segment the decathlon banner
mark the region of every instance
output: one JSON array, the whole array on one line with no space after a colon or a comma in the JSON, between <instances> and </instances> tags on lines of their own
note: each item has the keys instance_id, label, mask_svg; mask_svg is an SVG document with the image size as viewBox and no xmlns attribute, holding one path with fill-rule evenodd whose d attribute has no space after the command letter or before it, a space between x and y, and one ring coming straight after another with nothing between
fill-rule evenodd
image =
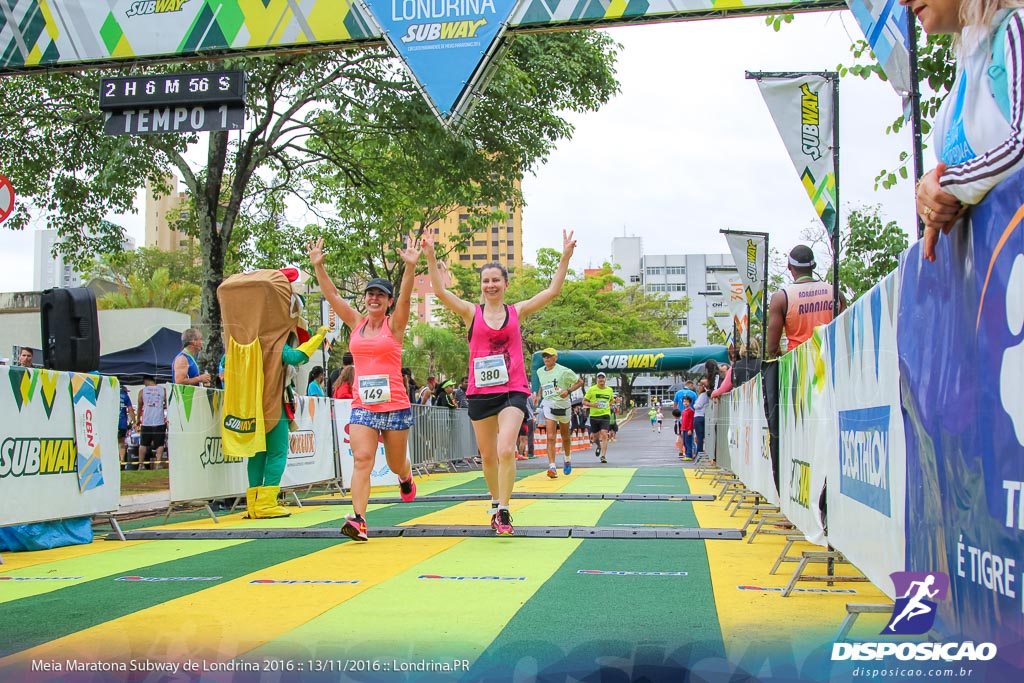
<instances>
[{"instance_id":1,"label":"decathlon banner","mask_svg":"<svg viewBox=\"0 0 1024 683\"><path fill-rule=\"evenodd\" d=\"M831 235L836 228L837 190L835 179L836 174L833 143L834 109L833 105L837 74L788 74L748 73L746 77L755 79L774 122L793 163L801 182L821 220Z\"/></svg>"},{"instance_id":2,"label":"decathlon banner","mask_svg":"<svg viewBox=\"0 0 1024 683\"><path fill-rule=\"evenodd\" d=\"M225 456L222 447L221 431L223 391L190 385L169 384L164 386L167 393L169 468L171 502L181 502L243 496L248 486L246 459Z\"/></svg>"},{"instance_id":3,"label":"decathlon banner","mask_svg":"<svg viewBox=\"0 0 1024 683\"><path fill-rule=\"evenodd\" d=\"M334 441L331 408L332 399L320 397L299 396L296 405L295 428L289 435L289 451L287 463L281 482L282 487L302 486L335 479L336 473Z\"/></svg>"},{"instance_id":4,"label":"decathlon banner","mask_svg":"<svg viewBox=\"0 0 1024 683\"><path fill-rule=\"evenodd\" d=\"M838 440L832 388L825 374L825 364L828 356L824 326L816 328L812 337L779 360L780 478L780 506L783 513L805 536L810 543L827 545L819 504L824 485L829 459L835 457Z\"/></svg>"},{"instance_id":5,"label":"decathlon banner","mask_svg":"<svg viewBox=\"0 0 1024 683\"><path fill-rule=\"evenodd\" d=\"M936 263L924 262L917 242L901 261L897 336L907 452L907 571L944 571L950 578L949 600L939 601L936 628L949 639L996 643L999 658L1014 668L1013 674L990 680L1020 680L1024 659L1024 519L1024 199L1024 174L1019 172L996 187L971 212L970 229L958 229L939 239Z\"/></svg>"},{"instance_id":6,"label":"decathlon banner","mask_svg":"<svg viewBox=\"0 0 1024 683\"><path fill-rule=\"evenodd\" d=\"M906 444L901 406L897 344L897 312L899 297L899 279L894 271L851 306L847 312L824 329L828 339L829 362L826 366L838 419L838 457L827 458L828 533L830 542L839 549L879 588L895 599L890 573L905 570L905 550Z\"/></svg>"},{"instance_id":7,"label":"decathlon banner","mask_svg":"<svg viewBox=\"0 0 1024 683\"><path fill-rule=\"evenodd\" d=\"M354 468L354 462L349 435L349 426L352 399L333 399L335 420L339 446L342 480L350 489ZM399 482L396 474L390 470L385 455L383 444L378 441L376 456L371 472L370 486L397 486Z\"/></svg>"},{"instance_id":8,"label":"decathlon banner","mask_svg":"<svg viewBox=\"0 0 1024 683\"><path fill-rule=\"evenodd\" d=\"M779 496L775 486L769 447L769 436L767 420L765 416L760 373L753 379L731 391L721 402L729 404L729 433L730 469L750 488L761 494L770 504L779 505Z\"/></svg>"},{"instance_id":9,"label":"decathlon banner","mask_svg":"<svg viewBox=\"0 0 1024 683\"><path fill-rule=\"evenodd\" d=\"M96 378L94 400L82 412L81 437L77 436L69 373L0 365L0 517L0 526L85 516L118 510L120 499L119 456L117 445L117 426L119 406L119 386L115 378ZM87 468L79 470L79 449L96 458ZM99 471L116 474L101 479L95 476ZM85 475L86 485L80 485L80 471Z\"/></svg>"},{"instance_id":10,"label":"decathlon banner","mask_svg":"<svg viewBox=\"0 0 1024 683\"><path fill-rule=\"evenodd\" d=\"M743 284L746 301L754 318L760 319L767 267L767 255L768 233L763 233L722 230L727 242L740 278Z\"/></svg>"}]
</instances>

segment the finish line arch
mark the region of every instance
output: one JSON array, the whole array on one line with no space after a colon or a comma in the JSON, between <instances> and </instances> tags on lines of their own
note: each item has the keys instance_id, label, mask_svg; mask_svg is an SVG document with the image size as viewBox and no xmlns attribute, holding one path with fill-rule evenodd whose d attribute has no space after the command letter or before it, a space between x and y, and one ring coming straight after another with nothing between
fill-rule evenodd
<instances>
[{"instance_id":1,"label":"finish line arch","mask_svg":"<svg viewBox=\"0 0 1024 683\"><path fill-rule=\"evenodd\" d=\"M727 348L722 346L692 347L619 350L558 351L558 363L579 373L591 374L601 371L608 373L649 373L687 371L696 364L709 359L719 362L728 362ZM532 391L539 391L539 386L536 370L544 365L540 350L533 354L531 358L531 374L530 379Z\"/></svg>"}]
</instances>

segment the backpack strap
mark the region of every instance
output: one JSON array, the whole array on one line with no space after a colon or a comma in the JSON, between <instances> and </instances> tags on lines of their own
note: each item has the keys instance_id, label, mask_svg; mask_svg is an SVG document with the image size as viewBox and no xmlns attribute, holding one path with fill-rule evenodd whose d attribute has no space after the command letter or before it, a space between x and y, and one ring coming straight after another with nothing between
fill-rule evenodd
<instances>
[{"instance_id":1,"label":"backpack strap","mask_svg":"<svg viewBox=\"0 0 1024 683\"><path fill-rule=\"evenodd\" d=\"M1005 65L1005 48L1008 25L1014 14L1014 10L1009 10L1001 20L992 38L992 59L987 71L993 96L1001 112L1006 120L1010 122L1010 109L1009 90Z\"/></svg>"}]
</instances>

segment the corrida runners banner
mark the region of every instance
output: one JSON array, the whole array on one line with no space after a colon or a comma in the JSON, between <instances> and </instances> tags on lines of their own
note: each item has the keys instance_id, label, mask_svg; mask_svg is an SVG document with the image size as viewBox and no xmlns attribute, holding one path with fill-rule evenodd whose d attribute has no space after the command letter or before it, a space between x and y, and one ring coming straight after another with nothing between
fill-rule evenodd
<instances>
[{"instance_id":1,"label":"corrida runners banner","mask_svg":"<svg viewBox=\"0 0 1024 683\"><path fill-rule=\"evenodd\" d=\"M86 487L80 487L78 453L80 448L96 455L95 470L116 474L120 468L117 444L117 420L119 408L118 383L111 378L99 378L95 386L94 403L89 406L91 449L77 439L69 373L0 365L0 524L7 525L85 516L118 510L120 498L120 476L106 476L100 482L94 477Z\"/></svg>"}]
</instances>

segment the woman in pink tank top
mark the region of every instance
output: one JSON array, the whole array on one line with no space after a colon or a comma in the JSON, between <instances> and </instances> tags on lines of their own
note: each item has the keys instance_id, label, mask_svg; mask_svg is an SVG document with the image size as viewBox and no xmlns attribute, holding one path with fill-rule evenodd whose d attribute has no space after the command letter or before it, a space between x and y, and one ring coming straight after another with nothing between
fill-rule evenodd
<instances>
[{"instance_id":1,"label":"woman in pink tank top","mask_svg":"<svg viewBox=\"0 0 1024 683\"><path fill-rule=\"evenodd\" d=\"M349 429L349 437L354 469L350 485L353 510L340 530L355 541L368 541L365 514L370 492L370 477L379 441L383 441L388 467L399 476L401 499L407 503L415 499L416 489L407 452L409 430L413 423L410 403L401 372L402 342L409 317L415 269L420 253L411 236L404 250L398 250L405 264L397 302L391 281L381 278L371 278L364 290L365 315L358 312L341 296L323 266L322 238L310 243L308 251L322 293L343 322L352 330L349 347L353 357L356 378ZM388 311L393 305L395 310L388 316Z\"/></svg>"},{"instance_id":2,"label":"woman in pink tank top","mask_svg":"<svg viewBox=\"0 0 1024 683\"><path fill-rule=\"evenodd\" d=\"M482 305L461 300L444 286L438 269L432 235L426 234L421 242L435 295L451 311L459 315L467 325L470 351L468 400L469 411L481 457L484 474L491 497L491 525L501 537L514 534L509 511L509 503L516 475L515 446L527 409L526 404L530 391L525 368L520 320L540 309L560 294L576 242L572 232L563 232L563 252L556 274L547 288L527 300L511 305L505 303L505 294L509 284L507 268L496 262L486 263L480 271Z\"/></svg>"}]
</instances>

